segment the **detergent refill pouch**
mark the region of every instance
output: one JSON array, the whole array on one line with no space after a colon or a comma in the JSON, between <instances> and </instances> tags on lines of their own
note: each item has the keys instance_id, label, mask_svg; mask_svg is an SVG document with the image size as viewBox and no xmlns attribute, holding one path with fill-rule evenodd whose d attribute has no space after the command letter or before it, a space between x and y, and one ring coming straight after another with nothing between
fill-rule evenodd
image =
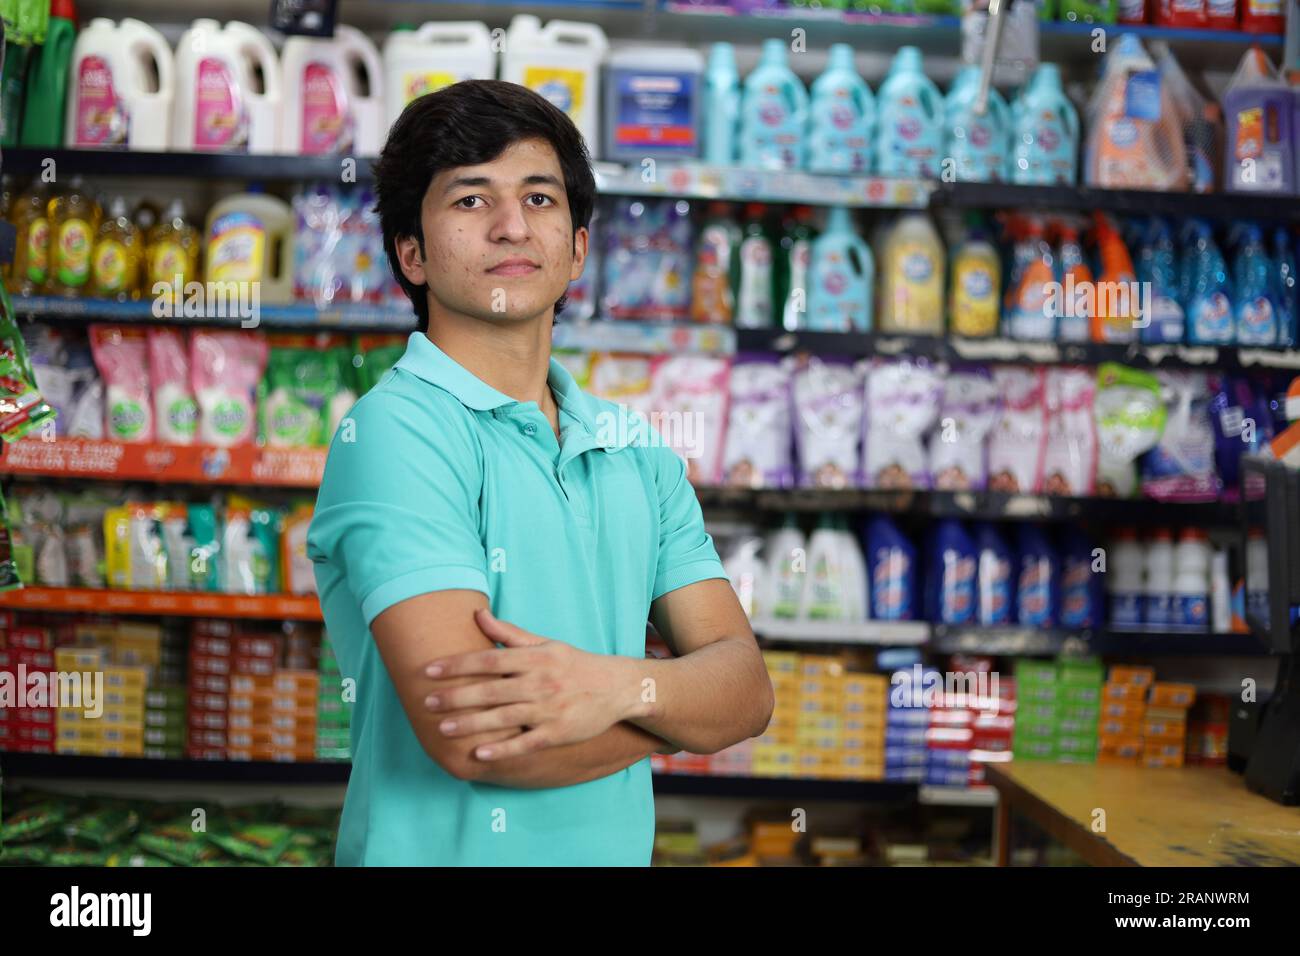
<instances>
[{"instance_id":1,"label":"detergent refill pouch","mask_svg":"<svg viewBox=\"0 0 1300 956\"><path fill-rule=\"evenodd\" d=\"M1001 413L988 439L988 491L1006 493L1032 494L1040 492L1043 466L1046 419L1043 369L1017 366L998 366L992 372L995 386L1002 401Z\"/></svg>"},{"instance_id":2,"label":"detergent refill pouch","mask_svg":"<svg viewBox=\"0 0 1300 956\"><path fill-rule=\"evenodd\" d=\"M1068 496L1088 496L1093 494L1097 467L1097 439L1094 415L1095 378L1090 369L1050 367L1045 370L1046 422L1042 489L1045 494Z\"/></svg>"},{"instance_id":3,"label":"detergent refill pouch","mask_svg":"<svg viewBox=\"0 0 1300 956\"><path fill-rule=\"evenodd\" d=\"M1095 412L1099 447L1096 494L1103 496L1128 498L1135 495L1139 484L1135 464L1138 457L1155 446L1163 432L1166 418L1166 408L1160 397L1160 385L1154 375L1114 363L1104 363L1098 368Z\"/></svg>"},{"instance_id":4,"label":"detergent refill pouch","mask_svg":"<svg viewBox=\"0 0 1300 956\"><path fill-rule=\"evenodd\" d=\"M741 355L731 369L729 408L722 468L724 485L754 488L791 488L794 482L791 440L791 395L790 368L776 356L760 355Z\"/></svg>"},{"instance_id":5,"label":"detergent refill pouch","mask_svg":"<svg viewBox=\"0 0 1300 956\"><path fill-rule=\"evenodd\" d=\"M860 448L862 426L864 391L861 367L850 362L812 357L801 367L796 367L793 377L794 432L800 487L853 487L861 471Z\"/></svg>"},{"instance_id":6,"label":"detergent refill pouch","mask_svg":"<svg viewBox=\"0 0 1300 956\"><path fill-rule=\"evenodd\" d=\"M998 420L1001 402L991 374L984 367L957 368L943 378L943 390L937 426L929 436L929 468L934 488L947 491L983 490L987 482L986 439Z\"/></svg>"},{"instance_id":7,"label":"detergent refill pouch","mask_svg":"<svg viewBox=\"0 0 1300 956\"><path fill-rule=\"evenodd\" d=\"M1146 496L1164 501L1214 501L1218 499L1221 483L1215 469L1215 432L1209 416L1210 394L1208 377L1203 371L1157 371L1167 409L1165 428L1159 442L1142 460L1142 489Z\"/></svg>"},{"instance_id":8,"label":"detergent refill pouch","mask_svg":"<svg viewBox=\"0 0 1300 956\"><path fill-rule=\"evenodd\" d=\"M890 489L923 489L931 487L924 437L936 420L943 391L943 366L934 366L924 359L899 359L875 362L867 371L863 447L863 487Z\"/></svg>"}]
</instances>

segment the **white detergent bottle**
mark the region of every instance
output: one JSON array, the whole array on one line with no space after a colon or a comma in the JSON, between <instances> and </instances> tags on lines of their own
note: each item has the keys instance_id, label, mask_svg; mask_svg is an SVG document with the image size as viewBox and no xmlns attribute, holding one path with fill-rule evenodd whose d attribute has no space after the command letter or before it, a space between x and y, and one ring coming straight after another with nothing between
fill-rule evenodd
<instances>
[{"instance_id":1,"label":"white detergent bottle","mask_svg":"<svg viewBox=\"0 0 1300 956\"><path fill-rule=\"evenodd\" d=\"M800 618L804 620L842 620L844 616L844 589L847 582L840 538L831 516L823 515L810 539L808 553L808 581L804 590Z\"/></svg>"},{"instance_id":2,"label":"white detergent bottle","mask_svg":"<svg viewBox=\"0 0 1300 956\"><path fill-rule=\"evenodd\" d=\"M281 304L291 302L293 289L293 244L295 217L289 205L276 197L265 194L256 184L250 184L248 192L223 198L211 208L206 221L204 278L210 283L256 283L260 304ZM234 293L243 296L248 286L239 286Z\"/></svg>"},{"instance_id":3,"label":"white detergent bottle","mask_svg":"<svg viewBox=\"0 0 1300 956\"><path fill-rule=\"evenodd\" d=\"M297 155L343 154L377 156L384 138L384 82L382 61L373 43L358 29L338 24L334 38L293 36L286 40L280 56L284 104L279 151Z\"/></svg>"},{"instance_id":4,"label":"white detergent bottle","mask_svg":"<svg viewBox=\"0 0 1300 956\"><path fill-rule=\"evenodd\" d=\"M608 48L608 40L599 26L587 23L558 20L552 20L543 28L539 19L531 15L516 15L506 33L501 79L523 85L537 92L568 115L583 136L591 153L596 156L601 146L599 123L600 108L599 79L600 68Z\"/></svg>"},{"instance_id":5,"label":"white detergent bottle","mask_svg":"<svg viewBox=\"0 0 1300 956\"><path fill-rule=\"evenodd\" d=\"M147 24L129 17L118 24L107 18L94 18L77 37L72 58L65 126L65 145L75 148L124 148L143 151L166 151L170 145L170 123L175 87L173 54L163 35Z\"/></svg>"},{"instance_id":6,"label":"white detergent bottle","mask_svg":"<svg viewBox=\"0 0 1300 956\"><path fill-rule=\"evenodd\" d=\"M754 537L742 540L723 563L734 591L748 618L753 620L763 615L763 605L765 572L764 563L757 555L763 543L761 538Z\"/></svg>"},{"instance_id":7,"label":"white detergent bottle","mask_svg":"<svg viewBox=\"0 0 1300 956\"><path fill-rule=\"evenodd\" d=\"M216 19L197 19L180 39L175 56L177 86L172 115L172 143L177 150L267 153L274 153L278 137L282 95L279 61L272 43L262 32L248 24L232 20L223 30Z\"/></svg>"},{"instance_id":8,"label":"white detergent bottle","mask_svg":"<svg viewBox=\"0 0 1300 956\"><path fill-rule=\"evenodd\" d=\"M803 592L807 579L807 553L805 536L798 527L793 515L787 515L783 527L768 536L766 551L768 571L767 588L767 599L763 602L763 615L775 619L794 619L799 615L803 599Z\"/></svg>"},{"instance_id":9,"label":"white detergent bottle","mask_svg":"<svg viewBox=\"0 0 1300 956\"><path fill-rule=\"evenodd\" d=\"M397 28L385 40L382 50L386 112L384 126L388 130L411 100L466 79L492 79L496 77L497 57L493 49L491 34L485 23L473 21L427 22L417 29Z\"/></svg>"},{"instance_id":10,"label":"white detergent bottle","mask_svg":"<svg viewBox=\"0 0 1300 956\"><path fill-rule=\"evenodd\" d=\"M861 622L868 618L867 602L868 583L864 556L857 539L848 528L843 518L837 518L837 536L840 542L841 556L845 582L842 597L843 617L846 621Z\"/></svg>"}]
</instances>

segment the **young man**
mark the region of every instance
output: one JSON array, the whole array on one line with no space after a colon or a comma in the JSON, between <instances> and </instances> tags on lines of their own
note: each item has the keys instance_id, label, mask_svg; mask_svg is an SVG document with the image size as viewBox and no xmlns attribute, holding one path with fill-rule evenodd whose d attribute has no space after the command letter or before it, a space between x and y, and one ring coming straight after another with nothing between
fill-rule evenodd
<instances>
[{"instance_id":1,"label":"young man","mask_svg":"<svg viewBox=\"0 0 1300 956\"><path fill-rule=\"evenodd\" d=\"M568 285L583 272L595 186L582 136L562 112L522 85L471 80L416 99L395 123L375 170L380 220L391 264L421 323L394 369L355 405L333 440L308 539L327 627L343 673L357 682L352 720L353 766L338 837L336 863L394 865L648 865L655 826L649 754L682 751L712 753L765 730L774 693L748 623L726 579L680 458L652 433L628 426L625 409L585 394L550 352L553 319ZM647 618L676 653L670 660L644 657Z\"/></svg>"}]
</instances>

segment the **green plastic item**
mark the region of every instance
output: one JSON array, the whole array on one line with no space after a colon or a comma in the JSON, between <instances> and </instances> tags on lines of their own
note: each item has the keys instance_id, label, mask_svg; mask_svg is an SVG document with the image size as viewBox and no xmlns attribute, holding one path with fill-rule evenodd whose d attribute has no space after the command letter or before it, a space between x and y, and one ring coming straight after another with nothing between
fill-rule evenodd
<instances>
[{"instance_id":1,"label":"green plastic item","mask_svg":"<svg viewBox=\"0 0 1300 956\"><path fill-rule=\"evenodd\" d=\"M358 394L363 394L375 385L403 355L406 349L406 345L393 345L374 348L363 354L364 361L358 372L359 383Z\"/></svg>"},{"instance_id":2,"label":"green plastic item","mask_svg":"<svg viewBox=\"0 0 1300 956\"><path fill-rule=\"evenodd\" d=\"M52 425L56 412L44 399L37 387L25 342L15 320L13 306L6 290L0 284L0 410L0 438L6 441L13 441L44 425L47 421Z\"/></svg>"},{"instance_id":3,"label":"green plastic item","mask_svg":"<svg viewBox=\"0 0 1300 956\"><path fill-rule=\"evenodd\" d=\"M0 825L0 843L7 848L12 844L32 841L57 832L65 819L66 807L57 801L51 800L23 807L14 813Z\"/></svg>"},{"instance_id":4,"label":"green plastic item","mask_svg":"<svg viewBox=\"0 0 1300 956\"><path fill-rule=\"evenodd\" d=\"M1070 22L1113 24L1117 22L1118 0L1105 0L1099 3L1089 2L1089 0L1060 0L1060 20Z\"/></svg>"},{"instance_id":5,"label":"green plastic item","mask_svg":"<svg viewBox=\"0 0 1300 956\"><path fill-rule=\"evenodd\" d=\"M0 146L11 147L18 144L31 54L30 46L6 46L3 69L0 73Z\"/></svg>"},{"instance_id":6,"label":"green plastic item","mask_svg":"<svg viewBox=\"0 0 1300 956\"><path fill-rule=\"evenodd\" d=\"M327 437L329 399L343 388L338 351L298 348L273 348L270 353L266 372L259 390L259 411L262 440L271 447L318 447L325 444Z\"/></svg>"},{"instance_id":7,"label":"green plastic item","mask_svg":"<svg viewBox=\"0 0 1300 956\"><path fill-rule=\"evenodd\" d=\"M192 504L187 507L188 526L185 538L193 543L190 549L190 581L192 590L212 592L219 590L219 561L218 557L220 545L216 512L213 506L208 504Z\"/></svg>"},{"instance_id":8,"label":"green plastic item","mask_svg":"<svg viewBox=\"0 0 1300 956\"><path fill-rule=\"evenodd\" d=\"M273 823L234 824L229 830L208 833L209 840L236 858L263 865L274 865L289 847L293 836L293 830L286 826Z\"/></svg>"}]
</instances>

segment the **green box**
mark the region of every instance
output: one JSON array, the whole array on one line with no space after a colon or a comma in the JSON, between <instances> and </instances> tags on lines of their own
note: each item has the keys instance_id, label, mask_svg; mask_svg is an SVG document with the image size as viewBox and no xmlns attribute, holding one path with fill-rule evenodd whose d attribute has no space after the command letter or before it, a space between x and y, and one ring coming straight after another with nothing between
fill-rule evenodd
<instances>
[{"instance_id":1,"label":"green box","mask_svg":"<svg viewBox=\"0 0 1300 956\"><path fill-rule=\"evenodd\" d=\"M1096 763L1096 749L1085 753L1073 753L1058 754L1055 761L1059 763L1080 764Z\"/></svg>"},{"instance_id":2,"label":"green box","mask_svg":"<svg viewBox=\"0 0 1300 956\"><path fill-rule=\"evenodd\" d=\"M142 752L143 757L150 759L184 759L184 746L172 746L170 747L145 747Z\"/></svg>"},{"instance_id":3,"label":"green box","mask_svg":"<svg viewBox=\"0 0 1300 956\"><path fill-rule=\"evenodd\" d=\"M1057 727L1055 721L1032 721L1024 722L1017 718L1014 725L1013 736L1027 739L1044 740L1054 740L1058 735Z\"/></svg>"},{"instance_id":4,"label":"green box","mask_svg":"<svg viewBox=\"0 0 1300 956\"><path fill-rule=\"evenodd\" d=\"M1095 753L1097 745L1097 738L1095 734L1091 735L1059 735L1055 741L1058 754L1072 754Z\"/></svg>"},{"instance_id":5,"label":"green box","mask_svg":"<svg viewBox=\"0 0 1300 956\"><path fill-rule=\"evenodd\" d=\"M326 748L318 747L316 753L318 760L350 761L351 757L350 748Z\"/></svg>"},{"instance_id":6,"label":"green box","mask_svg":"<svg viewBox=\"0 0 1300 956\"><path fill-rule=\"evenodd\" d=\"M1070 720L1090 723L1095 726L1100 718L1100 704L1062 704L1058 705L1056 717L1060 721Z\"/></svg>"},{"instance_id":7,"label":"green box","mask_svg":"<svg viewBox=\"0 0 1300 956\"><path fill-rule=\"evenodd\" d=\"M1013 752L1015 760L1055 760L1057 753L1055 742L1050 740L1023 740L1013 737Z\"/></svg>"},{"instance_id":8,"label":"green box","mask_svg":"<svg viewBox=\"0 0 1300 956\"><path fill-rule=\"evenodd\" d=\"M1018 684L1017 689L1018 700L1023 703L1051 705L1054 709L1057 702L1060 698L1061 689L1057 685L1035 684Z\"/></svg>"},{"instance_id":9,"label":"green box","mask_svg":"<svg viewBox=\"0 0 1300 956\"><path fill-rule=\"evenodd\" d=\"M1081 720L1066 718L1059 718L1055 724L1058 736L1085 736L1089 734L1095 735L1097 731L1097 720Z\"/></svg>"},{"instance_id":10,"label":"green box","mask_svg":"<svg viewBox=\"0 0 1300 956\"><path fill-rule=\"evenodd\" d=\"M317 748L333 749L350 747L350 730L338 729L323 729L318 727L316 735Z\"/></svg>"},{"instance_id":11,"label":"green box","mask_svg":"<svg viewBox=\"0 0 1300 956\"><path fill-rule=\"evenodd\" d=\"M183 711L187 705L188 699L188 689L183 686L150 686L145 690L144 701L146 709L162 710L179 708Z\"/></svg>"},{"instance_id":12,"label":"green box","mask_svg":"<svg viewBox=\"0 0 1300 956\"><path fill-rule=\"evenodd\" d=\"M1015 713L1016 724L1019 725L1022 720L1027 723L1040 722L1050 722L1056 720L1060 709L1053 703L1030 703L1022 701L1018 703L1018 708Z\"/></svg>"},{"instance_id":13,"label":"green box","mask_svg":"<svg viewBox=\"0 0 1300 956\"><path fill-rule=\"evenodd\" d=\"M183 724L173 727L160 728L156 727L146 727L143 732L143 742L146 747L183 748L186 741L186 729Z\"/></svg>"},{"instance_id":14,"label":"green box","mask_svg":"<svg viewBox=\"0 0 1300 956\"><path fill-rule=\"evenodd\" d=\"M1058 681L1058 674L1055 665L1030 659L1021 658L1016 661L1014 670L1018 691L1026 684L1033 685L1055 685Z\"/></svg>"},{"instance_id":15,"label":"green box","mask_svg":"<svg viewBox=\"0 0 1300 956\"><path fill-rule=\"evenodd\" d=\"M1068 685L1061 688L1060 702L1065 705L1092 705L1099 706L1101 698L1101 684L1095 685Z\"/></svg>"},{"instance_id":16,"label":"green box","mask_svg":"<svg viewBox=\"0 0 1300 956\"><path fill-rule=\"evenodd\" d=\"M1101 685L1104 679L1104 672L1100 661L1094 658L1085 658L1081 659L1065 659L1060 662L1059 676L1061 683L1071 686L1088 685Z\"/></svg>"}]
</instances>

